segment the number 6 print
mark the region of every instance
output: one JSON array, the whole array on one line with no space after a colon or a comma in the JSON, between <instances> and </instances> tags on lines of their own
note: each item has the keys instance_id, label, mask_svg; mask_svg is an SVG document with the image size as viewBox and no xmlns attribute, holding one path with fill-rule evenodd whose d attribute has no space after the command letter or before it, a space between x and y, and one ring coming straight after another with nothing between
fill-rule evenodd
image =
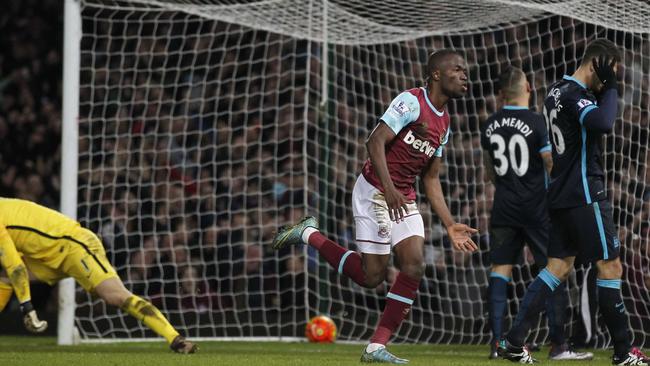
<instances>
[{"instance_id":1,"label":"number 6 print","mask_svg":"<svg viewBox=\"0 0 650 366\"><path fill-rule=\"evenodd\" d=\"M551 132L553 144L558 155L562 155L565 150L565 143L564 138L562 132L558 126L553 123L557 117L557 109L553 109L548 113L545 105L543 111L544 116L546 120L548 128Z\"/></svg>"}]
</instances>

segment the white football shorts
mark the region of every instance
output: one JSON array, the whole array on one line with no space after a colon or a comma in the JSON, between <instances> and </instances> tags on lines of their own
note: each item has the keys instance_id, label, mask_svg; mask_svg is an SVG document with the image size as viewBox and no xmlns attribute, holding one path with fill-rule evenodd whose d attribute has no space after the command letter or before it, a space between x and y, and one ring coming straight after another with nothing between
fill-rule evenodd
<instances>
[{"instance_id":1,"label":"white football shorts","mask_svg":"<svg viewBox=\"0 0 650 366\"><path fill-rule=\"evenodd\" d=\"M355 184L352 195L352 205L356 228L356 243L360 252L371 254L386 255L390 254L393 247L405 239L414 236L424 237L423 219L418 210L416 202L407 205L408 211L403 220L398 223L390 220L389 211L383 193L372 185L360 174Z\"/></svg>"}]
</instances>

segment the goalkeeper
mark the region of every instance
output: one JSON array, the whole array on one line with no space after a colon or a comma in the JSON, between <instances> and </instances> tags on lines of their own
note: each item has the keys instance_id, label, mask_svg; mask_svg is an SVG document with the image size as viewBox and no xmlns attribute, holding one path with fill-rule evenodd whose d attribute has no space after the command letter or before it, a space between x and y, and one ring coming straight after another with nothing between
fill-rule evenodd
<instances>
[{"instance_id":1,"label":"goalkeeper","mask_svg":"<svg viewBox=\"0 0 650 366\"><path fill-rule=\"evenodd\" d=\"M178 353L194 353L198 347L182 337L159 310L150 303L128 291L107 259L102 243L94 233L80 226L80 224L58 212L29 201L14 199L0 198L0 264L5 271L8 278L0 280L0 311L4 308L14 291L20 304L26 329L39 334L47 328L47 323L38 319L31 303L28 270L38 279L51 285L66 277L71 276L87 291L99 297L109 304L118 307L141 321L152 330L166 339L172 350Z\"/></svg>"}]
</instances>

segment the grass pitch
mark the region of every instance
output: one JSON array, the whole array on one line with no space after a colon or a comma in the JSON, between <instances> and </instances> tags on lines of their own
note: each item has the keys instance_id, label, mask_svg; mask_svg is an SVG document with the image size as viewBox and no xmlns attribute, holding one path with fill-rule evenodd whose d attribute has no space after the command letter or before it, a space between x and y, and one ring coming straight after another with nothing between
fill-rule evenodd
<instances>
[{"instance_id":1,"label":"grass pitch","mask_svg":"<svg viewBox=\"0 0 650 366\"><path fill-rule=\"evenodd\" d=\"M0 365L15 366L21 365L30 366L98 366L109 365L114 366L202 365L211 366L226 365L231 366L240 365L244 366L305 365L309 366L326 365L360 365L359 360L363 345L256 342L199 342L199 353L192 355L184 355L172 354L163 341L154 343L133 343L87 344L76 346L57 346L55 338L35 337L0 337ZM505 360L487 360L488 346L444 345L394 345L389 347L397 355L411 360L410 365L425 365L429 366L446 365L516 365ZM610 365L611 351L599 350L595 352L595 359L590 362L566 362L548 361L546 348L534 354L544 365Z\"/></svg>"}]
</instances>

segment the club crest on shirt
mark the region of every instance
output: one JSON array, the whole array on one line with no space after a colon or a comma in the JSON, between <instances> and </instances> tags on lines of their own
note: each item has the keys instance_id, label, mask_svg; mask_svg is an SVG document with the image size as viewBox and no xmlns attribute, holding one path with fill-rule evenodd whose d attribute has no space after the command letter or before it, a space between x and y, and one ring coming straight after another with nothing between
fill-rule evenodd
<instances>
[{"instance_id":1,"label":"club crest on shirt","mask_svg":"<svg viewBox=\"0 0 650 366\"><path fill-rule=\"evenodd\" d=\"M386 225L379 225L378 230L378 235L379 237L384 239L388 238L390 234L390 230L388 226Z\"/></svg>"},{"instance_id":2,"label":"club crest on shirt","mask_svg":"<svg viewBox=\"0 0 650 366\"><path fill-rule=\"evenodd\" d=\"M447 134L447 129L445 129L445 131L444 129L440 135L439 140L439 144L442 145L444 144L444 141Z\"/></svg>"}]
</instances>

